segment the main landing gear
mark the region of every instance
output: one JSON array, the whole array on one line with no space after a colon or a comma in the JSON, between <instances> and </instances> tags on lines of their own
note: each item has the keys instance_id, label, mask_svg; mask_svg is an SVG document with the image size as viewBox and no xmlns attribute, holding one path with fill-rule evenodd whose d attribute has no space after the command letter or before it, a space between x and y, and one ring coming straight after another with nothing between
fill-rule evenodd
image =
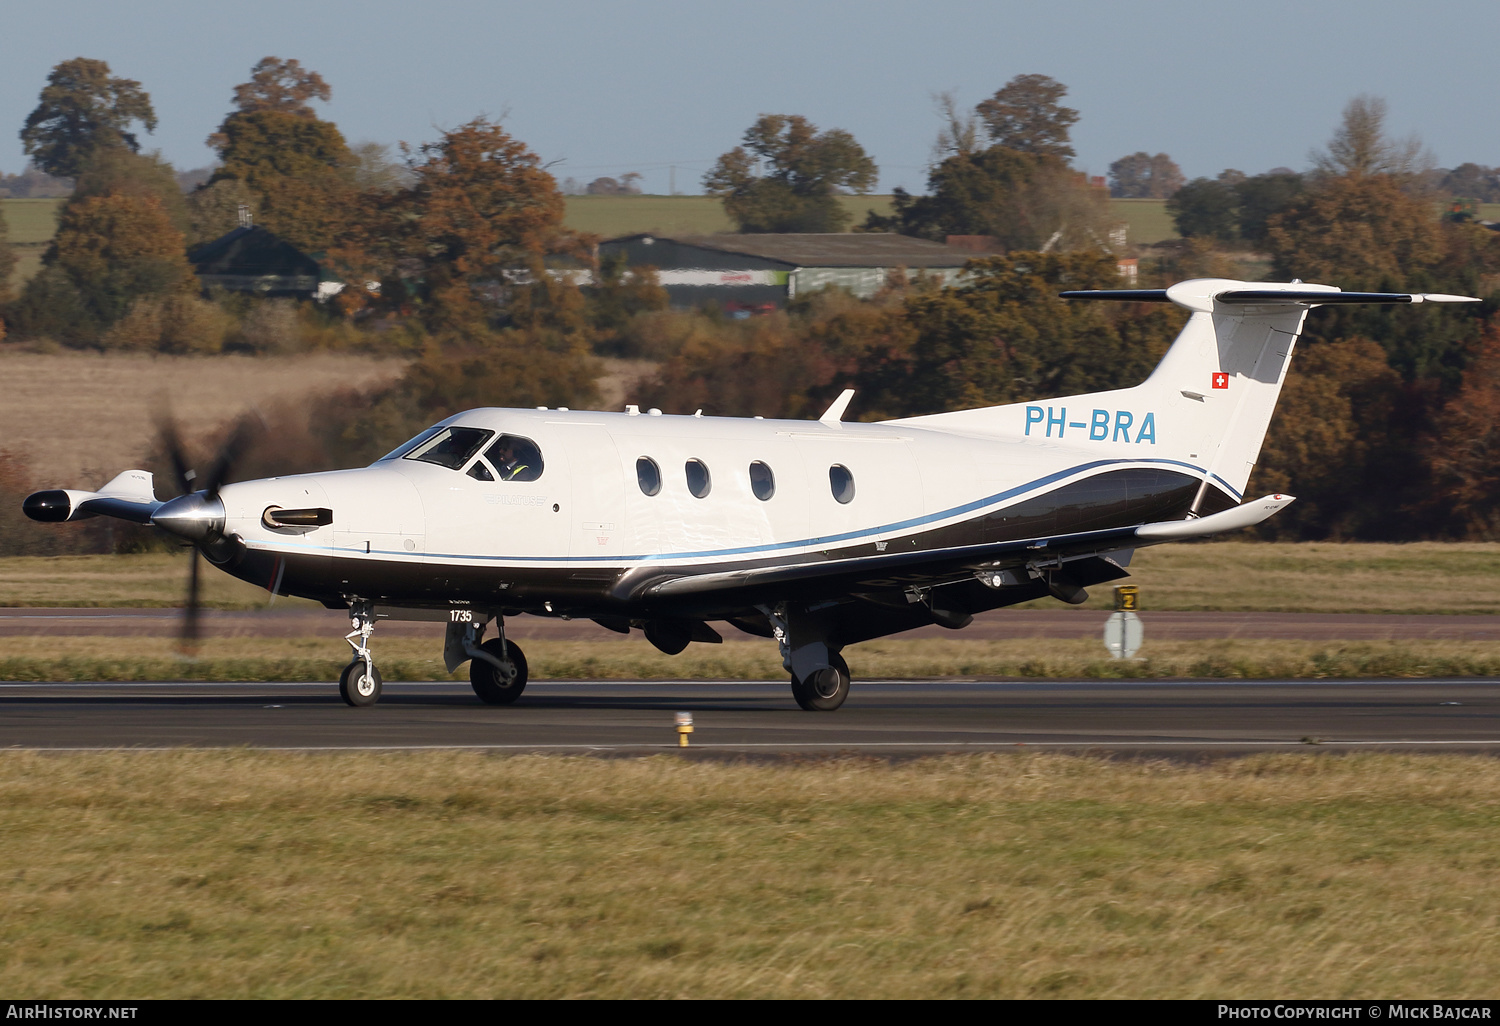
<instances>
[{"instance_id":1,"label":"main landing gear","mask_svg":"<svg viewBox=\"0 0 1500 1026\"><path fill-rule=\"evenodd\" d=\"M483 703L491 705L507 705L515 702L525 688L528 678L528 663L520 646L506 639L503 618L496 617L497 638L480 643L488 622L465 610L454 610L447 629L444 651L445 664L451 673L466 659L470 662L469 672L471 687Z\"/></svg>"},{"instance_id":2,"label":"main landing gear","mask_svg":"<svg viewBox=\"0 0 1500 1026\"><path fill-rule=\"evenodd\" d=\"M525 688L528 678L528 664L520 646L504 639L502 626L502 635L478 646L478 654L471 658L469 671L471 686L477 696L485 703L491 705L507 705L515 702Z\"/></svg>"},{"instance_id":3,"label":"main landing gear","mask_svg":"<svg viewBox=\"0 0 1500 1026\"><path fill-rule=\"evenodd\" d=\"M805 711L834 711L848 698L851 682L850 672L826 621L804 609L782 604L774 607L759 607L769 622L781 653L785 669L790 673L792 694L798 705Z\"/></svg>"},{"instance_id":4,"label":"main landing gear","mask_svg":"<svg viewBox=\"0 0 1500 1026\"><path fill-rule=\"evenodd\" d=\"M851 678L847 663L839 653L830 653L829 660L831 665L813 671L802 681L794 673L791 679L791 686L794 698L802 709L809 711L833 711L842 705L849 693Z\"/></svg>"}]
</instances>

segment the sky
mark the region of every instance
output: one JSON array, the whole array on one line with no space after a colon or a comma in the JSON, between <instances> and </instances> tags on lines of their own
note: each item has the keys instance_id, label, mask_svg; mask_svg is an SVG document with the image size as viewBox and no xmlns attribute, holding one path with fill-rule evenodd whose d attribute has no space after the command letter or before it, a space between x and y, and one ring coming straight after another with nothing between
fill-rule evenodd
<instances>
[{"instance_id":1,"label":"sky","mask_svg":"<svg viewBox=\"0 0 1500 1026\"><path fill-rule=\"evenodd\" d=\"M1019 73L1045 73L1068 86L1067 103L1082 114L1072 133L1079 167L1102 176L1112 161L1139 150L1169 153L1191 179L1232 167L1252 174L1278 166L1307 167L1309 150L1326 142L1349 98L1367 92L1388 100L1392 134L1418 133L1442 166L1500 163L1500 3L1490 0L1295 2L1032 0L755 1L579 0L545 3L504 0L259 0L255 3L64 0L0 0L0 171L17 172L26 161L18 133L53 65L77 55L107 61L115 75L139 80L152 97L160 124L143 142L183 170L212 162L205 140L228 112L233 88L264 55L298 59L330 82L333 100L316 106L352 142L421 143L480 114L498 117L563 179L639 173L646 192L701 192L701 177L761 113L803 114L819 127L849 130L880 165L880 193L897 186L921 192L939 122L932 96L951 89L970 108Z\"/></svg>"}]
</instances>

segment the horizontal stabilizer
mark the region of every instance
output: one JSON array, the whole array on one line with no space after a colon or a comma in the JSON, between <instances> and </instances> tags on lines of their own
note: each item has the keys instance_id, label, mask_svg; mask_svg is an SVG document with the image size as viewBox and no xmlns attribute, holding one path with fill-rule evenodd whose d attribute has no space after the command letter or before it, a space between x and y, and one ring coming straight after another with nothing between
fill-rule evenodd
<instances>
[{"instance_id":1,"label":"horizontal stabilizer","mask_svg":"<svg viewBox=\"0 0 1500 1026\"><path fill-rule=\"evenodd\" d=\"M1099 300L1129 302L1176 302L1191 309L1204 309L1201 303L1205 300L1224 305L1245 306L1275 306L1370 305L1480 302L1479 298L1433 293L1383 293L1347 292L1327 287L1297 287L1301 283L1293 283L1277 288L1225 288L1219 291L1209 291L1206 296L1194 289L1183 288L1200 283L1186 282L1169 290L1083 290L1061 292L1060 298L1075 300ZM1224 281L1223 284L1246 284Z\"/></svg>"},{"instance_id":2,"label":"horizontal stabilizer","mask_svg":"<svg viewBox=\"0 0 1500 1026\"><path fill-rule=\"evenodd\" d=\"M1137 537L1148 542L1171 541L1205 536L1257 525L1267 519L1294 501L1294 496L1275 494L1231 508L1209 516L1186 520L1143 525L1136 530Z\"/></svg>"}]
</instances>

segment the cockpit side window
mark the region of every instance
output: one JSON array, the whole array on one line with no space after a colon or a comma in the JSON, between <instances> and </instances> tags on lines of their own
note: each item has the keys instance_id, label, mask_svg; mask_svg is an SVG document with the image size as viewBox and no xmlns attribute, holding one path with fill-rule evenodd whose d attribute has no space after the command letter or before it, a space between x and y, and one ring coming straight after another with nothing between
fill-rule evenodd
<instances>
[{"instance_id":1,"label":"cockpit side window","mask_svg":"<svg viewBox=\"0 0 1500 1026\"><path fill-rule=\"evenodd\" d=\"M498 480L525 482L537 480L543 474L544 464L539 447L530 439L520 436L502 434L486 452L485 457L494 468Z\"/></svg>"},{"instance_id":2,"label":"cockpit side window","mask_svg":"<svg viewBox=\"0 0 1500 1026\"><path fill-rule=\"evenodd\" d=\"M398 458L405 455L444 429L440 426L434 426L427 429L398 446L375 462L379 463Z\"/></svg>"},{"instance_id":3,"label":"cockpit side window","mask_svg":"<svg viewBox=\"0 0 1500 1026\"><path fill-rule=\"evenodd\" d=\"M437 429L430 437L418 444L405 454L403 458L431 463L460 471L493 435L491 430L453 426Z\"/></svg>"}]
</instances>

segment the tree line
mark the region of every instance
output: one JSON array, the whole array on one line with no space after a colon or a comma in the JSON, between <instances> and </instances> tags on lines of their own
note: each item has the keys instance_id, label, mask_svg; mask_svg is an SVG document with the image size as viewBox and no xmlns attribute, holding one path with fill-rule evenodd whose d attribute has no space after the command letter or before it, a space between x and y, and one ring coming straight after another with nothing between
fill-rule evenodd
<instances>
[{"instance_id":1,"label":"tree line","mask_svg":"<svg viewBox=\"0 0 1500 1026\"><path fill-rule=\"evenodd\" d=\"M798 298L787 310L739 322L713 309L672 311L651 270L593 265L593 239L565 228L563 193L540 159L500 124L480 116L419 145L352 147L315 106L331 98L331 85L296 61L269 57L255 65L211 139L219 164L185 195L172 167L140 146L156 122L148 93L101 62L78 58L55 68L22 135L39 170L74 182L42 269L3 309L11 336L85 347L192 353L274 351L308 345L405 351L412 362L396 384L368 393L347 392L268 418L278 426L246 473L312 469L370 460L432 420L477 405L595 405L602 357L650 360L656 368L629 398L673 412L813 416L845 386L858 389L855 414L869 420L1131 385L1148 374L1182 324L1182 312L1156 305L1069 304L1055 298L1061 289L1117 287L1121 256L1138 256L1142 287L1203 275L1303 278L1354 289L1452 292L1486 297L1476 306L1321 310L1313 312L1252 488L1291 491L1302 498L1266 531L1289 538L1492 538L1500 489L1500 332L1490 324L1500 297L1500 235L1437 200L1433 173L1411 141L1390 138L1379 100L1357 97L1310 168L1186 181L1166 154L1133 153L1110 168L1115 191L1167 195L1184 238L1123 251L1104 185L1075 168L1070 133L1081 114L1064 104L1067 87L1044 75L1018 75L969 111L950 95L939 97L940 127L924 194L896 193L892 213L854 228L926 237L987 236L991 249L954 288L899 271L871 301L832 290ZM791 114L762 115L704 179L743 231L832 231L850 228L836 196L873 188L878 169L851 134ZM260 224L325 262L348 286L326 305L203 293L185 257L188 247L232 229L245 206ZM21 477L14 463L0 466L0 489ZM589 285L575 285L567 268L590 269Z\"/></svg>"}]
</instances>

